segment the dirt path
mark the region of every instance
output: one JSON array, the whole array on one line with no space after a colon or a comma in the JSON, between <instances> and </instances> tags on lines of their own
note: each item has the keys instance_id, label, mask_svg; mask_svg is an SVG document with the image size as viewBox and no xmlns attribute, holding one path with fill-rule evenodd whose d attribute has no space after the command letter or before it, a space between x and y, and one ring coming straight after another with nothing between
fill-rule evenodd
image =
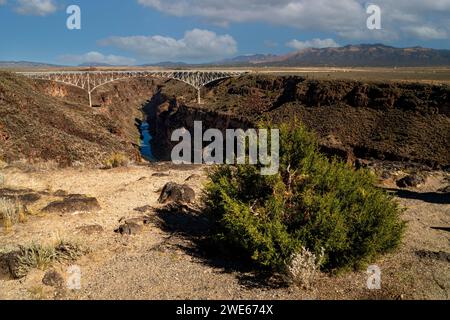
<instances>
[{"instance_id":1,"label":"dirt path","mask_svg":"<svg viewBox=\"0 0 450 320\"><path fill-rule=\"evenodd\" d=\"M204 167L176 167L163 163L158 165L146 165L108 170L80 169L69 169L31 173L16 169L8 169L3 172L8 188L28 188L48 194L32 205L32 209L37 211L53 200L55 191L63 190L70 194L83 194L97 198L102 209L98 212L73 215L48 214L30 217L26 223L16 225L10 233L0 232L0 246L4 251L19 244L38 243L50 243L60 239L76 241L89 248L90 252L75 263L82 269L81 290L61 292L43 284L44 271L34 270L21 280L11 280L3 271L0 280L0 299L242 299L359 299L363 298L416 299L449 299L450 289L450 233L430 227L450 227L450 201L440 201L442 197L433 197L438 187L442 186L442 173L437 173L430 178L425 188L399 193L399 201L407 209L403 216L408 223L408 230L402 247L395 253L386 256L375 262L382 269L382 290L367 290L367 275L365 271L352 272L337 276L322 275L314 288L309 290L280 285L275 279L263 279L232 259L208 254L197 246L197 229L201 228L203 221L201 216L179 213L162 217L163 223L156 219L135 236L123 236L114 232L122 218L134 218L144 214L134 209L150 205L145 213L156 218L155 208L161 207L157 202L161 188L168 182L186 183L193 187L198 197L205 179ZM97 225L102 226L103 232L90 234L80 231L79 227ZM55 265L56 269L64 273L68 265Z\"/></svg>"}]
</instances>

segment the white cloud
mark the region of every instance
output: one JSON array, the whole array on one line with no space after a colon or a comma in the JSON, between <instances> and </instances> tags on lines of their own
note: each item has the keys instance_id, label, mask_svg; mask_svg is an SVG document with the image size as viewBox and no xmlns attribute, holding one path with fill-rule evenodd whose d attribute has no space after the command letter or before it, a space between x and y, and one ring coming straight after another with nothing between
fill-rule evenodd
<instances>
[{"instance_id":1,"label":"white cloud","mask_svg":"<svg viewBox=\"0 0 450 320\"><path fill-rule=\"evenodd\" d=\"M148 36L111 37L98 42L102 45L112 46L133 52L150 62L165 60L182 60L187 61L210 60L214 60L232 55L237 52L237 42L229 35L217 35L216 33L206 30L195 29L187 31L182 39L175 39L158 35Z\"/></svg>"},{"instance_id":2,"label":"white cloud","mask_svg":"<svg viewBox=\"0 0 450 320\"><path fill-rule=\"evenodd\" d=\"M303 28L316 27L338 28L340 25L344 27L349 25L353 25L356 17L365 10L355 0L342 0L338 1L324 0L248 0L244 1L240 0L137 0L141 4L175 16L198 16L203 17L216 24L235 22L249 22L260 21ZM352 16L355 19L347 19Z\"/></svg>"},{"instance_id":3,"label":"white cloud","mask_svg":"<svg viewBox=\"0 0 450 320\"><path fill-rule=\"evenodd\" d=\"M406 31L418 38L426 40L431 39L446 39L448 36L447 31L441 29L439 30L433 27L427 26L418 26L414 27L408 27L404 29Z\"/></svg>"},{"instance_id":4,"label":"white cloud","mask_svg":"<svg viewBox=\"0 0 450 320\"><path fill-rule=\"evenodd\" d=\"M2 5L6 4L7 1L5 0L0 0L0 5Z\"/></svg>"},{"instance_id":5,"label":"white cloud","mask_svg":"<svg viewBox=\"0 0 450 320\"><path fill-rule=\"evenodd\" d=\"M298 50L300 50L308 48L322 48L339 47L340 45L334 40L330 38L326 39L322 39L316 38L315 39L304 41L300 41L295 39L287 43L286 45L291 48Z\"/></svg>"},{"instance_id":6,"label":"white cloud","mask_svg":"<svg viewBox=\"0 0 450 320\"><path fill-rule=\"evenodd\" d=\"M430 39L435 39L445 34L448 38L450 31L450 26L447 21L450 14L450 0L435 0L431 1L419 0L378 0L373 2L382 8L382 22L383 30L372 31L367 29L366 24L367 17L366 7L371 1L364 0L244 0L137 0L142 5L172 15L181 17L188 16L194 16L201 17L212 23L225 25L230 23L263 22L306 30L321 31L334 34L342 38L355 39L368 39L391 40L406 36L413 38ZM433 33L430 29L437 31Z\"/></svg>"},{"instance_id":7,"label":"white cloud","mask_svg":"<svg viewBox=\"0 0 450 320\"><path fill-rule=\"evenodd\" d=\"M17 0L18 6L14 10L20 14L27 15L31 15L44 16L56 12L57 8L53 0Z\"/></svg>"},{"instance_id":8,"label":"white cloud","mask_svg":"<svg viewBox=\"0 0 450 320\"><path fill-rule=\"evenodd\" d=\"M82 64L98 64L121 65L132 65L136 63L135 59L120 56L112 55L105 55L99 52L93 51L85 54L77 55L66 55L59 57L59 60L65 63L73 64L77 65Z\"/></svg>"}]
</instances>

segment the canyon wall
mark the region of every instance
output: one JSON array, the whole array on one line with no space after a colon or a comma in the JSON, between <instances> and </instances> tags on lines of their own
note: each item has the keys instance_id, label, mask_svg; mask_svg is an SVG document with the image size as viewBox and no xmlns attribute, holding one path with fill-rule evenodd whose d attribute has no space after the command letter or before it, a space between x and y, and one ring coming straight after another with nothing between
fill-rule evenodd
<instances>
[{"instance_id":1,"label":"canyon wall","mask_svg":"<svg viewBox=\"0 0 450 320\"><path fill-rule=\"evenodd\" d=\"M149 116L154 140L155 153L162 159L168 159L170 150L174 143L170 142L170 134L175 129L184 127L192 132L193 120L203 120L205 128L244 127L254 126L262 121L269 121L275 124L298 119L317 134L323 151L332 155L336 155L350 162L358 158L373 158L377 159L420 163L435 168L450 166L450 90L449 86L437 85L398 83L365 83L353 81L314 81L299 77L257 76L252 75L222 81L210 85L203 92L205 103L201 106L186 105L175 98L169 99L161 94L147 105L146 112Z\"/></svg>"},{"instance_id":2,"label":"canyon wall","mask_svg":"<svg viewBox=\"0 0 450 320\"><path fill-rule=\"evenodd\" d=\"M8 161L23 159L53 160L65 165L76 163L98 164L113 153L125 153L132 159L139 160L139 125L145 114L150 123L154 154L158 159L169 160L171 150L174 144L170 139L172 131L183 127L191 131L195 120L203 121L205 129L248 128L264 121L279 123L298 119L318 135L323 151L350 161L360 158L370 158L420 163L437 168L450 166L450 87L441 85L344 81L309 80L301 77L261 75L248 75L212 83L202 90L203 105L196 105L196 90L185 84L177 81L146 78L115 82L96 90L93 95L94 108L88 107L87 94L83 91L75 88L43 81L33 81L8 73L0 73L0 157Z\"/></svg>"}]
</instances>

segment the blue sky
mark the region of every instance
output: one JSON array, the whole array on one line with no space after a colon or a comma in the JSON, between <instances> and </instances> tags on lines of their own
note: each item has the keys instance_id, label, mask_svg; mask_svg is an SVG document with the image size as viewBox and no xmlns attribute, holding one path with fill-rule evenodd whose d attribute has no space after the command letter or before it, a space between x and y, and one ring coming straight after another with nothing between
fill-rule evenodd
<instances>
[{"instance_id":1,"label":"blue sky","mask_svg":"<svg viewBox=\"0 0 450 320\"><path fill-rule=\"evenodd\" d=\"M103 62L113 64L138 64L162 61L206 62L218 60L243 54L264 53L282 54L308 47L324 47L363 43L382 43L402 47L418 45L428 47L450 49L450 0L377 0L373 1L382 9L381 21L383 30L369 30L365 24L369 15L365 11L370 2L355 0L130 0L0 0L0 60L23 60L73 65L88 62ZM67 15L66 8L70 5L78 5L81 9L81 30L68 30L66 26Z\"/></svg>"}]
</instances>

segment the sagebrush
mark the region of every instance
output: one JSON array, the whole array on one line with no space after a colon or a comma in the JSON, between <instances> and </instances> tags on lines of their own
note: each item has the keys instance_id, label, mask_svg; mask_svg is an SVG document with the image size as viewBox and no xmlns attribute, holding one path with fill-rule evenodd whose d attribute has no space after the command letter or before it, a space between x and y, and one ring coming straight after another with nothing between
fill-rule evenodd
<instances>
[{"instance_id":1,"label":"sagebrush","mask_svg":"<svg viewBox=\"0 0 450 320\"><path fill-rule=\"evenodd\" d=\"M323 247L319 256L318 256L307 249L302 247L298 253L294 254L291 258L291 262L286 267L285 273L286 273L288 282L290 282L302 287L307 288L312 287L315 281L318 274L323 261L324 255L324 251Z\"/></svg>"},{"instance_id":2,"label":"sagebrush","mask_svg":"<svg viewBox=\"0 0 450 320\"><path fill-rule=\"evenodd\" d=\"M335 159L331 160L320 153L316 137L305 129L301 124L296 123L292 125L281 125L280 130L280 172L273 176L261 176L258 166L245 165L233 166L219 166L212 169L209 174L210 181L205 189L204 201L206 210L216 225L214 239L255 262L260 266L275 270L285 270L291 263L293 258L305 248L317 256L324 250L322 268L329 271L363 266L381 254L396 248L401 241L404 225L400 218L401 211L395 201L382 190L375 187L375 177L366 170L355 170L348 165Z\"/></svg>"},{"instance_id":3,"label":"sagebrush","mask_svg":"<svg viewBox=\"0 0 450 320\"><path fill-rule=\"evenodd\" d=\"M122 167L128 166L129 162L130 162L128 157L124 154L120 153L114 153L108 158L104 161L104 167L107 169Z\"/></svg>"},{"instance_id":4,"label":"sagebrush","mask_svg":"<svg viewBox=\"0 0 450 320\"><path fill-rule=\"evenodd\" d=\"M22 206L19 201L6 198L0 198L0 219L2 220L3 226L5 230L9 230L14 224L21 223L26 221L26 216Z\"/></svg>"}]
</instances>

